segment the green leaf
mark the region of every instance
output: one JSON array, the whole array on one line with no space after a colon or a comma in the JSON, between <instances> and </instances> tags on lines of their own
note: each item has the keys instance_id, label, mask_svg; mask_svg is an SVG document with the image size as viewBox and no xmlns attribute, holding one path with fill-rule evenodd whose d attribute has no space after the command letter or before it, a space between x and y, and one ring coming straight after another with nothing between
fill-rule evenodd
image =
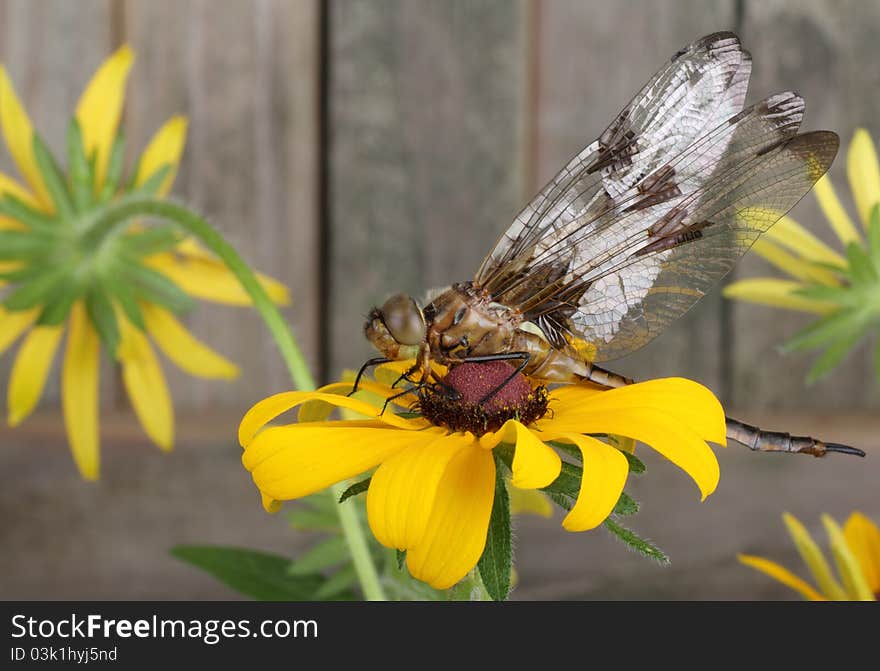
<instances>
[{"instance_id":1,"label":"green leaf","mask_svg":"<svg viewBox=\"0 0 880 671\"><path fill-rule=\"evenodd\" d=\"M51 153L39 135L35 132L32 139L34 157L50 196L54 204L59 218L64 219L70 219L74 211L73 204L63 174Z\"/></svg>"},{"instance_id":2,"label":"green leaf","mask_svg":"<svg viewBox=\"0 0 880 671\"><path fill-rule=\"evenodd\" d=\"M333 567L350 560L349 547L345 537L335 536L313 546L299 557L289 564L288 571L289 575L305 575L320 572L325 569Z\"/></svg>"},{"instance_id":3,"label":"green leaf","mask_svg":"<svg viewBox=\"0 0 880 671\"><path fill-rule=\"evenodd\" d=\"M108 165L104 183L101 188L99 195L99 201L103 202L111 198L116 192L121 179L124 161L125 141L124 131L121 128L114 139L108 159Z\"/></svg>"},{"instance_id":4,"label":"green leaf","mask_svg":"<svg viewBox=\"0 0 880 671\"><path fill-rule=\"evenodd\" d=\"M97 287L93 287L86 295L86 309L90 319L101 340L111 357L115 358L120 339L119 329L114 310L111 302L106 293Z\"/></svg>"},{"instance_id":5,"label":"green leaf","mask_svg":"<svg viewBox=\"0 0 880 671\"><path fill-rule=\"evenodd\" d=\"M4 306L11 311L18 311L32 308L42 303L47 302L64 282L70 281L71 266L65 264L51 268L45 270L28 281L21 284L3 301Z\"/></svg>"},{"instance_id":6,"label":"green leaf","mask_svg":"<svg viewBox=\"0 0 880 671\"><path fill-rule=\"evenodd\" d=\"M338 502L341 503L353 496L355 496L367 491L371 481L371 477L370 477L353 484L346 489L341 495Z\"/></svg>"},{"instance_id":7,"label":"green leaf","mask_svg":"<svg viewBox=\"0 0 880 671\"><path fill-rule=\"evenodd\" d=\"M135 284L138 293L148 300L159 304L176 313L186 312L194 307L195 303L194 299L184 292L171 280L161 273L151 269L139 263L132 263L125 266L125 274L128 279Z\"/></svg>"},{"instance_id":8,"label":"green leaf","mask_svg":"<svg viewBox=\"0 0 880 671\"><path fill-rule=\"evenodd\" d=\"M630 474L638 475L643 473L646 471L646 467L642 461L632 453L627 452L623 452L624 457L628 460Z\"/></svg>"},{"instance_id":9,"label":"green leaf","mask_svg":"<svg viewBox=\"0 0 880 671\"><path fill-rule=\"evenodd\" d=\"M880 381L880 336L878 336L875 346L874 366L877 379Z\"/></svg>"},{"instance_id":10,"label":"green leaf","mask_svg":"<svg viewBox=\"0 0 880 671\"><path fill-rule=\"evenodd\" d=\"M782 346L783 351L790 352L818 347L830 341L845 337L862 328L870 314L867 310L863 309L854 310L850 309L842 309L820 319L803 329Z\"/></svg>"},{"instance_id":11,"label":"green leaf","mask_svg":"<svg viewBox=\"0 0 880 671\"><path fill-rule=\"evenodd\" d=\"M57 292L46 300L44 308L37 321L37 325L50 326L55 326L65 321L73 305L82 295L85 289L83 282L73 279L63 283L59 286Z\"/></svg>"},{"instance_id":12,"label":"green leaf","mask_svg":"<svg viewBox=\"0 0 880 671\"><path fill-rule=\"evenodd\" d=\"M641 538L632 531L620 525L609 519L605 519L604 525L613 535L640 554L647 557L654 559L662 563L669 563L668 557L658 548L649 542Z\"/></svg>"},{"instance_id":13,"label":"green leaf","mask_svg":"<svg viewBox=\"0 0 880 671\"><path fill-rule=\"evenodd\" d=\"M844 305L850 305L852 302L852 297L853 293L850 286L831 286L814 284L810 284L799 288L792 291L791 294L819 301L828 302Z\"/></svg>"},{"instance_id":14,"label":"green leaf","mask_svg":"<svg viewBox=\"0 0 880 671\"><path fill-rule=\"evenodd\" d=\"M495 456L496 470L495 494L489 524L485 548L478 562L478 566L483 583L490 597L496 601L505 601L511 588L512 542L509 501L504 475L503 462L499 456Z\"/></svg>"},{"instance_id":15,"label":"green leaf","mask_svg":"<svg viewBox=\"0 0 880 671\"><path fill-rule=\"evenodd\" d=\"M831 372L846 356L854 347L864 334L864 330L855 332L846 337L842 337L831 344L814 363L807 375L806 380L806 385L811 385Z\"/></svg>"},{"instance_id":16,"label":"green leaf","mask_svg":"<svg viewBox=\"0 0 880 671\"><path fill-rule=\"evenodd\" d=\"M292 528L305 531L335 531L339 530L339 522L338 515L332 512L328 512L307 507L303 507L287 513L287 518Z\"/></svg>"},{"instance_id":17,"label":"green leaf","mask_svg":"<svg viewBox=\"0 0 880 671\"><path fill-rule=\"evenodd\" d=\"M864 249L856 242L850 242L846 248L848 264L848 274L856 285L869 286L874 284L878 281L878 276L869 257Z\"/></svg>"},{"instance_id":18,"label":"green leaf","mask_svg":"<svg viewBox=\"0 0 880 671\"><path fill-rule=\"evenodd\" d=\"M28 260L36 256L48 254L56 244L56 240L49 236L39 235L29 231L0 230L0 260Z\"/></svg>"},{"instance_id":19,"label":"green leaf","mask_svg":"<svg viewBox=\"0 0 880 671\"><path fill-rule=\"evenodd\" d=\"M0 213L20 222L35 232L54 233L58 230L58 221L40 211L34 209L17 197L10 193L6 193L0 201Z\"/></svg>"},{"instance_id":20,"label":"green leaf","mask_svg":"<svg viewBox=\"0 0 880 671\"><path fill-rule=\"evenodd\" d=\"M139 196L148 197L155 196L168 175L169 175L173 168L172 164L165 164L159 168L145 181L139 186L132 188L129 193Z\"/></svg>"},{"instance_id":21,"label":"green leaf","mask_svg":"<svg viewBox=\"0 0 880 671\"><path fill-rule=\"evenodd\" d=\"M338 599L349 600L353 599L352 587L356 584L357 576L355 568L351 565L343 568L336 572L324 581L324 582L314 593L312 600L323 601Z\"/></svg>"},{"instance_id":22,"label":"green leaf","mask_svg":"<svg viewBox=\"0 0 880 671\"><path fill-rule=\"evenodd\" d=\"M70 121L67 134L68 168L70 173L70 186L74 207L77 212L83 212L93 203L92 199L94 179L85 151L81 129L75 116Z\"/></svg>"},{"instance_id":23,"label":"green leaf","mask_svg":"<svg viewBox=\"0 0 880 671\"><path fill-rule=\"evenodd\" d=\"M268 601L297 601L314 599L315 593L326 581L322 576L316 575L292 576L286 571L290 560L281 556L240 548L212 546L177 546L170 551L173 556L210 574L220 581L238 592L256 599Z\"/></svg>"}]
</instances>

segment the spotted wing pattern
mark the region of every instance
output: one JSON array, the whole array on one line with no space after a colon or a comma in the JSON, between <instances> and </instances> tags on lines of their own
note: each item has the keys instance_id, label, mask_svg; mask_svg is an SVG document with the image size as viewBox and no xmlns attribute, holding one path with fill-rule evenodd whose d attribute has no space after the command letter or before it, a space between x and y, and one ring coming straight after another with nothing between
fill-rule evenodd
<instances>
[{"instance_id":1,"label":"spotted wing pattern","mask_svg":"<svg viewBox=\"0 0 880 671\"><path fill-rule=\"evenodd\" d=\"M554 346L563 347L572 337L586 341L597 362L617 358L643 346L702 297L736 262L760 234L790 209L828 168L837 151L837 136L827 131L797 135L804 107L800 96L783 92L742 110L752 61L732 33L718 33L702 39L679 52L637 95L598 139L577 155L520 214L484 262L474 281L498 302L517 309L540 328Z\"/></svg>"}]
</instances>

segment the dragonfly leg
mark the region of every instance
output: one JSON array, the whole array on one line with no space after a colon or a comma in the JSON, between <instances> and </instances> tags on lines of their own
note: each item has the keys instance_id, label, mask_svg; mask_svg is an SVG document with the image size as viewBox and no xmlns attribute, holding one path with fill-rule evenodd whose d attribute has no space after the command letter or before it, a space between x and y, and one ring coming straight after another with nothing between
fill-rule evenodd
<instances>
[{"instance_id":1,"label":"dragonfly leg","mask_svg":"<svg viewBox=\"0 0 880 671\"><path fill-rule=\"evenodd\" d=\"M384 363L388 363L392 360L385 357L376 357L368 360L362 365L358 372L351 391L346 396L351 396L357 391L361 378L367 369Z\"/></svg>"},{"instance_id":2,"label":"dragonfly leg","mask_svg":"<svg viewBox=\"0 0 880 671\"><path fill-rule=\"evenodd\" d=\"M864 457L865 452L857 448L837 443L827 443L808 436L793 436L789 433L765 431L755 426L727 417L726 421L727 429L727 437L745 446L754 451L808 454L820 458L830 451Z\"/></svg>"}]
</instances>

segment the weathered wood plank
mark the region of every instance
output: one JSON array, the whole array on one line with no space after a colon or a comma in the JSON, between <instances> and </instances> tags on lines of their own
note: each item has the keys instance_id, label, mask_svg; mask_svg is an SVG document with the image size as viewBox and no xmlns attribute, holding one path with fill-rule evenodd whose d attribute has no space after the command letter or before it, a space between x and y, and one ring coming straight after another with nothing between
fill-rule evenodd
<instances>
[{"instance_id":1,"label":"weathered wood plank","mask_svg":"<svg viewBox=\"0 0 880 671\"><path fill-rule=\"evenodd\" d=\"M534 137L529 141L530 191L537 192L574 154L598 136L652 74L680 48L707 33L735 28L735 4L733 0L640 2L630 1L609 3L555 0L535 3L533 28L535 64L531 113ZM702 299L687 315L638 353L608 365L636 379L680 374L703 382L718 393L722 392L722 355L720 349L721 300L716 291Z\"/></svg>"},{"instance_id":2,"label":"weathered wood plank","mask_svg":"<svg viewBox=\"0 0 880 671\"><path fill-rule=\"evenodd\" d=\"M85 0L75 3L58 0L31 2L24 0L0 0L0 57L36 129L51 148L62 165L66 162L65 134L79 96L94 71L112 49L114 40L111 26L112 0ZM13 348L0 361L0 403L5 417L7 383L17 349ZM63 343L53 373L46 385L42 403L50 404L59 400L59 374ZM100 385L102 399L106 402L114 399L116 386L111 365L104 360ZM0 153L0 170L19 177L4 144Z\"/></svg>"},{"instance_id":3,"label":"weathered wood plank","mask_svg":"<svg viewBox=\"0 0 880 671\"><path fill-rule=\"evenodd\" d=\"M846 180L846 148L856 127L864 126L880 139L880 75L872 64L880 61L880 43L876 38L880 25L880 5L861 2L763 0L746 4L743 38L755 57L752 91L762 95L791 88L804 96L808 108L803 129L830 129L840 134L843 147L830 173L837 190L852 215L856 215ZM804 315L740 303L734 303L734 401L739 405L757 407L837 408L841 409L876 408L880 399L880 388L872 373L871 348L865 342L835 373L812 387L804 388L804 379L817 354L782 355L776 348L812 319ZM791 213L798 221L834 247L841 248L812 196L808 196ZM782 276L757 257L747 257L740 269L739 277Z\"/></svg>"},{"instance_id":4,"label":"weathered wood plank","mask_svg":"<svg viewBox=\"0 0 880 671\"><path fill-rule=\"evenodd\" d=\"M329 376L337 375L342 367L355 367L372 354L362 335L363 318L369 308L392 293L403 291L420 297L430 288L470 279L487 251L520 208L520 146L521 100L524 84L523 3L494 1L437 3L422 1L333 2L330 17L330 161Z\"/></svg>"},{"instance_id":5,"label":"weathered wood plank","mask_svg":"<svg viewBox=\"0 0 880 671\"><path fill-rule=\"evenodd\" d=\"M189 138L175 193L211 219L252 265L292 286L294 304L285 311L313 368L319 362L318 232L318 3L310 0L293 3L278 0L205 2L198 0L183 4L171 1L125 3L125 35L139 56L132 77L127 120L132 147L140 150L159 126L172 114L182 113L190 117ZM166 367L176 401L183 406L205 406L218 403L242 408L269 393L289 388L290 382L266 328L254 311L203 304L187 321L197 335L240 365L243 375L232 384L200 381Z\"/></svg>"}]
</instances>

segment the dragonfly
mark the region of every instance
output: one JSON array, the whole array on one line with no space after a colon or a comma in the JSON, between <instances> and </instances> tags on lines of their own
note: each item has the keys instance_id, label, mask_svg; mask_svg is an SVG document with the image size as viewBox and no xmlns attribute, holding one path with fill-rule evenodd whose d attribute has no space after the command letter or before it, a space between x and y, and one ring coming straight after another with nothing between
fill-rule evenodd
<instances>
[{"instance_id":1,"label":"dragonfly","mask_svg":"<svg viewBox=\"0 0 880 671\"><path fill-rule=\"evenodd\" d=\"M631 380L598 365L630 354L653 340L724 277L761 234L788 212L829 168L836 156L840 138L831 131L798 132L804 113L804 100L794 92L782 92L745 107L752 60L733 32L719 32L704 37L678 51L629 102L598 138L576 154L518 215L485 258L472 280L456 283L423 304L399 293L368 313L364 335L382 355L365 362L357 378L370 366L394 360L415 359L415 364L401 378L424 385L431 373L431 361L445 365L504 360L518 363L514 371L547 383L589 382L609 388L632 384ZM834 451L864 456L864 452L848 446L759 428L727 417L727 437L755 450L823 455Z\"/></svg>"}]
</instances>

